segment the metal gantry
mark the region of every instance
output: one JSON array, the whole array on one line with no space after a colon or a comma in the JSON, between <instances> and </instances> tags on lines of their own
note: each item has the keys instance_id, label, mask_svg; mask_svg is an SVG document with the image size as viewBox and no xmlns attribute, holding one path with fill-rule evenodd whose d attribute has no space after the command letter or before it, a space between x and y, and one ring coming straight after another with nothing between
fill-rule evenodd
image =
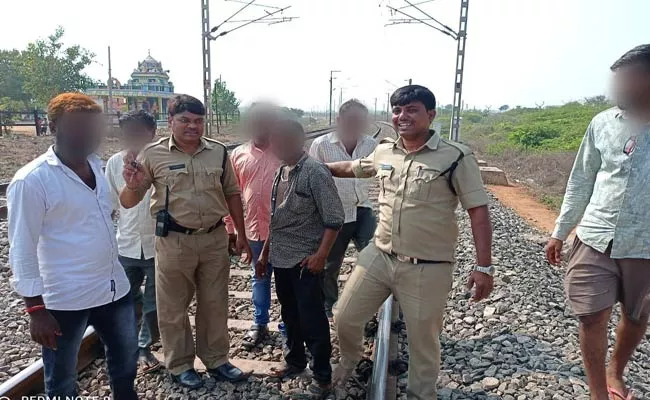
<instances>
[{"instance_id":1,"label":"metal gantry","mask_svg":"<svg viewBox=\"0 0 650 400\"><path fill-rule=\"evenodd\" d=\"M207 110L207 117L205 123L205 132L207 136L211 136L214 119L214 112L212 108L211 93L212 93L211 80L211 72L210 33L209 10L209 0L201 0L202 12L202 44L203 66L203 96L204 104ZM217 124L217 135L219 132L219 127Z\"/></svg>"},{"instance_id":2,"label":"metal gantry","mask_svg":"<svg viewBox=\"0 0 650 400\"><path fill-rule=\"evenodd\" d=\"M466 36L468 5L469 0L461 0L461 4L459 28L457 38L457 52L454 85L454 98L452 112L450 131L450 140L459 141L460 137L460 127L461 119L460 115L462 110L462 88L464 68Z\"/></svg>"},{"instance_id":3,"label":"metal gantry","mask_svg":"<svg viewBox=\"0 0 650 400\"><path fill-rule=\"evenodd\" d=\"M458 33L418 7L423 4L431 2L433 0L427 0L415 3L408 0L404 0L407 5L399 8L387 6L394 14L400 14L402 18L390 20L387 25L405 24L412 23L420 23L430 27L452 38L457 41L456 67L454 74L454 96L449 136L450 140L456 141L460 141L460 126L462 106L462 88L464 69L466 37L467 25L468 6L469 0L460 0L461 4ZM419 18L414 16L402 10L408 8L413 8L421 13L425 17Z\"/></svg>"},{"instance_id":4,"label":"metal gantry","mask_svg":"<svg viewBox=\"0 0 650 400\"><path fill-rule=\"evenodd\" d=\"M206 135L211 136L214 123L214 110L212 106L211 54L210 48L212 41L252 24L261 23L267 23L271 25L290 21L298 17L277 17L276 14L280 14L291 7L280 7L258 4L254 4L256 0L242 1L244 0L228 0L232 2L245 4L218 25L210 29L209 6L209 0L201 0L202 16L202 32L203 78L204 102L207 109L207 114L205 129ZM234 20L232 19L249 6L255 6L273 9L270 13L267 9L262 16L253 19L243 20ZM223 26L230 23L239 23L236 27L217 33L217 31ZM216 124L217 134L219 133L219 123Z\"/></svg>"}]
</instances>

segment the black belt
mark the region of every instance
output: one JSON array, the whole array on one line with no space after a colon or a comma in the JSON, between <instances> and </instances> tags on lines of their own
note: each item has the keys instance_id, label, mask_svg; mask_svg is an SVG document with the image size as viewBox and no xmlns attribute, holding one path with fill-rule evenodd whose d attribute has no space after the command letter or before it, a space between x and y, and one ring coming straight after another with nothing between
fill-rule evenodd
<instances>
[{"instance_id":1,"label":"black belt","mask_svg":"<svg viewBox=\"0 0 650 400\"><path fill-rule=\"evenodd\" d=\"M391 255L395 257L398 261L403 262L408 262L414 264L432 264L449 263L446 261L426 260L400 255L392 251L391 250Z\"/></svg>"},{"instance_id":2,"label":"black belt","mask_svg":"<svg viewBox=\"0 0 650 400\"><path fill-rule=\"evenodd\" d=\"M213 232L216 229L223 224L223 220L221 218L217 223L212 226L208 228L203 228L193 229L184 227L173 220L170 221L169 225L168 230L185 234L190 235L194 234L209 233Z\"/></svg>"}]
</instances>

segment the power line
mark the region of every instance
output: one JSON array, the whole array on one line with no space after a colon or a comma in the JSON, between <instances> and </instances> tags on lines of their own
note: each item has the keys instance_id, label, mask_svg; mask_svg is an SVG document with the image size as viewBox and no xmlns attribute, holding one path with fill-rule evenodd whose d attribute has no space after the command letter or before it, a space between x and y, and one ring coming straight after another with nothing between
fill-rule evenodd
<instances>
[{"instance_id":1,"label":"power line","mask_svg":"<svg viewBox=\"0 0 650 400\"><path fill-rule=\"evenodd\" d=\"M211 41L252 24L259 23L268 23L269 25L292 21L295 17L271 17L286 10L291 6L281 8L279 7L255 3L256 0L224 0L244 5L218 25L210 29L209 6L209 0L201 0L202 18L202 44L203 66L203 75L204 103L208 110L208 114L206 120L206 134L210 137L214 123L214 115L216 110L212 107L211 54ZM264 7L265 14L257 18L252 19L236 21L232 19L250 6ZM218 31L225 24L231 23L238 23L241 24L229 30L224 31L216 35L211 35ZM216 127L217 133L219 133L219 122ZM273 9L274 11L270 12L265 9Z\"/></svg>"},{"instance_id":2,"label":"power line","mask_svg":"<svg viewBox=\"0 0 650 400\"><path fill-rule=\"evenodd\" d=\"M453 34L447 31L433 25L419 18L413 16L400 10L390 6L386 7L393 11L403 15L417 22L421 23L430 27L440 32L453 38L453 39L457 39ZM394 23L385 24L388 26L389 25L394 25Z\"/></svg>"},{"instance_id":3,"label":"power line","mask_svg":"<svg viewBox=\"0 0 650 400\"><path fill-rule=\"evenodd\" d=\"M412 7L419 11L427 17L434 21L440 25L446 30L450 33L457 37L458 35L455 31L446 25L442 23L424 11L416 5L411 3L409 0L403 0Z\"/></svg>"},{"instance_id":4,"label":"power line","mask_svg":"<svg viewBox=\"0 0 650 400\"><path fill-rule=\"evenodd\" d=\"M408 0L404 0L407 5L399 8L387 6L392 12L400 14L408 18L395 19L390 20L387 26L391 25L413 23L420 23L430 27L452 38L457 42L456 65L454 80L454 97L449 136L451 140L458 141L460 137L460 114L462 107L462 87L464 72L465 53L467 22L468 8L469 0L460 0L461 5L459 21L459 30L456 32L448 26L442 23L417 6L433 1L432 0L413 3ZM403 11L402 10L408 8L415 8L427 18L418 18ZM441 26L442 28L435 26L427 21L432 21Z\"/></svg>"}]
</instances>

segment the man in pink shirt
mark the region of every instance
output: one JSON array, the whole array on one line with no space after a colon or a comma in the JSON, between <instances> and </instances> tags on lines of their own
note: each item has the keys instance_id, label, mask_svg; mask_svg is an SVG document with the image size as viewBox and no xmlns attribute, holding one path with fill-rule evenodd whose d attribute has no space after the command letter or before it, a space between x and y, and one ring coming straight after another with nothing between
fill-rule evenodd
<instances>
[{"instance_id":1,"label":"man in pink shirt","mask_svg":"<svg viewBox=\"0 0 650 400\"><path fill-rule=\"evenodd\" d=\"M268 137L274 126L278 121L279 111L275 106L265 103L253 103L250 109L246 124L246 132L251 136L251 140L233 150L230 157L242 192L242 197L246 208L245 223L246 235L253 253L252 261L253 271L261 253L265 241L268 237L270 220L271 192L275 171L280 167L280 161L270 152L268 144ZM253 273L252 282L252 300L255 308L254 323L244 337L243 344L248 347L252 347L259 343L268 335L269 311L271 299L271 284L272 268L269 264L265 275L260 278ZM225 220L231 243L236 237L235 226L229 216ZM282 324L279 329L284 330Z\"/></svg>"}]
</instances>

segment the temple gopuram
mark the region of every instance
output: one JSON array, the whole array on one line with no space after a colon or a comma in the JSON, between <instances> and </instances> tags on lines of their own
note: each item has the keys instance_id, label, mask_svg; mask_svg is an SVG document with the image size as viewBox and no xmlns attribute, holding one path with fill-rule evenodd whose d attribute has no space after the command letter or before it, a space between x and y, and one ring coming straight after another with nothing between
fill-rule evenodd
<instances>
[{"instance_id":1,"label":"temple gopuram","mask_svg":"<svg viewBox=\"0 0 650 400\"><path fill-rule=\"evenodd\" d=\"M175 95L173 82L169 81L168 70L164 70L161 63L149 55L142 61L138 63L138 67L133 72L127 84L123 85L113 77L112 88L113 103L109 110L109 92L108 85L102 84L98 87L86 89L86 93L105 109L104 111L111 114L143 109L153 114L156 120L165 119L168 100Z\"/></svg>"}]
</instances>

